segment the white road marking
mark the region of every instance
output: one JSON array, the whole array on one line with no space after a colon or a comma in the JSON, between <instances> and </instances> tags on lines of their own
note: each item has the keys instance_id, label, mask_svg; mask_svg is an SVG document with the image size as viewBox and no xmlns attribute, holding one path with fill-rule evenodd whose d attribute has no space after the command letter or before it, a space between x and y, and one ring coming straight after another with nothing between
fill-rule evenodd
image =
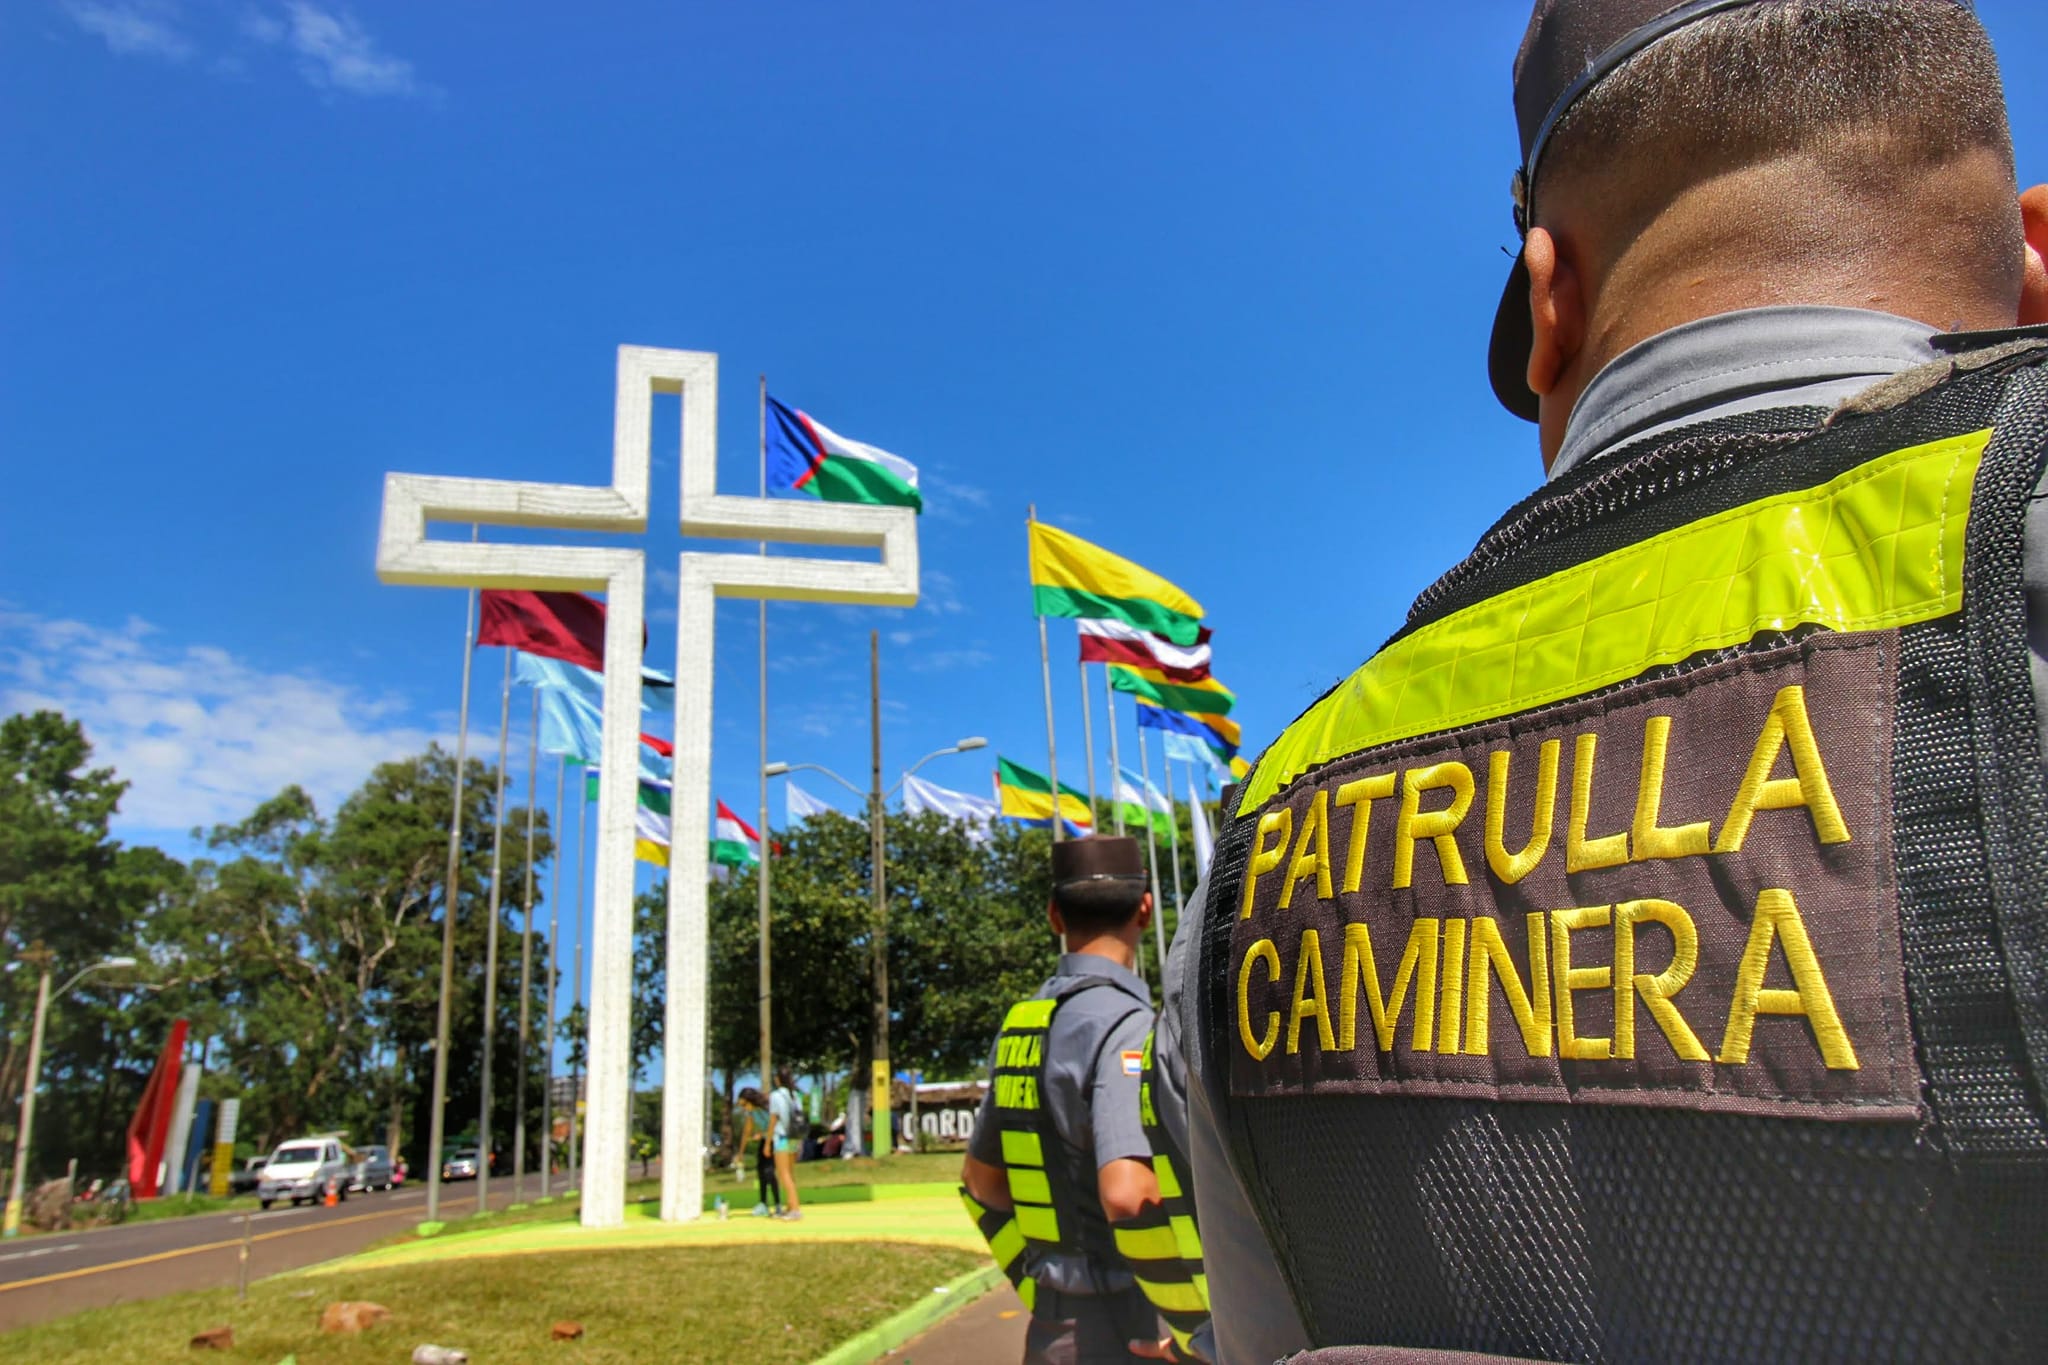
<instances>
[{"instance_id":1,"label":"white road marking","mask_svg":"<svg viewBox=\"0 0 2048 1365\"><path fill-rule=\"evenodd\" d=\"M28 1259L56 1253L79 1249L81 1244L75 1242L56 1246L40 1247L0 1255L0 1262Z\"/></svg>"}]
</instances>

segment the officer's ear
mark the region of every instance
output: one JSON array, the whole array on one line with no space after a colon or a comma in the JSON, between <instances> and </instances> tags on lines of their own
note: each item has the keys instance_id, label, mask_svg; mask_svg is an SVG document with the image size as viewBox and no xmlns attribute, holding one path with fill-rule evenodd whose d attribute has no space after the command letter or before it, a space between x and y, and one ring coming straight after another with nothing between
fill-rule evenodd
<instances>
[{"instance_id":1,"label":"officer's ear","mask_svg":"<svg viewBox=\"0 0 2048 1365\"><path fill-rule=\"evenodd\" d=\"M1523 257L1530 279L1530 305L1533 340L1526 376L1529 389L1540 397L1553 393L1579 353L1585 338L1586 311L1580 276L1547 228L1537 227L1530 230L1523 243Z\"/></svg>"},{"instance_id":2,"label":"officer's ear","mask_svg":"<svg viewBox=\"0 0 2048 1365\"><path fill-rule=\"evenodd\" d=\"M2048 323L2048 185L2036 185L2019 196L2025 238L2023 284L2016 323L2027 326Z\"/></svg>"},{"instance_id":3,"label":"officer's ear","mask_svg":"<svg viewBox=\"0 0 2048 1365\"><path fill-rule=\"evenodd\" d=\"M1056 904L1049 901L1047 909L1048 922L1055 935L1063 939L1067 931L1062 914Z\"/></svg>"},{"instance_id":4,"label":"officer's ear","mask_svg":"<svg viewBox=\"0 0 2048 1365\"><path fill-rule=\"evenodd\" d=\"M1137 915L1137 927L1141 930L1149 927L1151 922L1154 908L1152 894L1148 891L1143 895Z\"/></svg>"}]
</instances>

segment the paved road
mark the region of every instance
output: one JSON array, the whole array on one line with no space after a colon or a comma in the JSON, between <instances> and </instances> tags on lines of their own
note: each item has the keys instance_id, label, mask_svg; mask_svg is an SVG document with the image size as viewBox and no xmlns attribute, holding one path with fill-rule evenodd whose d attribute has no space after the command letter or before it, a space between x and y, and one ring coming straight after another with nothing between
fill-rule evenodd
<instances>
[{"instance_id":1,"label":"paved road","mask_svg":"<svg viewBox=\"0 0 2048 1365\"><path fill-rule=\"evenodd\" d=\"M1004 1283L903 1346L889 1358L901 1365L996 1365L1021 1359L1028 1320L1021 1302L1009 1284Z\"/></svg>"},{"instance_id":2,"label":"paved road","mask_svg":"<svg viewBox=\"0 0 2048 1365\"><path fill-rule=\"evenodd\" d=\"M96 1307L177 1292L235 1285L244 1233L244 1215L224 1213L24 1237L0 1243L0 1331ZM248 1215L250 1280L346 1255L411 1226L424 1216L425 1187L409 1186L396 1191L356 1194L335 1208L282 1206ZM442 1216L459 1218L476 1207L473 1184L443 1186ZM512 1180L500 1175L492 1180L491 1206L498 1209L513 1201ZM528 1175L527 1193L537 1194L537 1177Z\"/></svg>"}]
</instances>

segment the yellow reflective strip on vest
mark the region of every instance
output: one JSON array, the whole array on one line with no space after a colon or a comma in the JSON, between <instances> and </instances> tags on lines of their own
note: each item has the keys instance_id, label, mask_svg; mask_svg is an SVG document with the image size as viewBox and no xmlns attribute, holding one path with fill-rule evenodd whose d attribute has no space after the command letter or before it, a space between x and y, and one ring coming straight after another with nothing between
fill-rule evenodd
<instances>
[{"instance_id":1,"label":"yellow reflective strip on vest","mask_svg":"<svg viewBox=\"0 0 2048 1365\"><path fill-rule=\"evenodd\" d=\"M1026 1278L1016 1285L1016 1293L1026 1309L1030 1310L1035 1308L1036 1282L1030 1278Z\"/></svg>"},{"instance_id":2,"label":"yellow reflective strip on vest","mask_svg":"<svg viewBox=\"0 0 2048 1365\"><path fill-rule=\"evenodd\" d=\"M1036 1241L1057 1243L1060 1239L1057 1217L1052 1207L1020 1204L1015 1209L1017 1226L1026 1238Z\"/></svg>"},{"instance_id":3,"label":"yellow reflective strip on vest","mask_svg":"<svg viewBox=\"0 0 2048 1365\"><path fill-rule=\"evenodd\" d=\"M1193 1287L1200 1298L1202 1311L1209 1311L1209 1297L1207 1287L1207 1278L1205 1273L1193 1275L1192 1280Z\"/></svg>"},{"instance_id":4,"label":"yellow reflective strip on vest","mask_svg":"<svg viewBox=\"0 0 2048 1365\"><path fill-rule=\"evenodd\" d=\"M1172 1228L1164 1226L1139 1228L1114 1227L1114 1239L1118 1252L1130 1260L1151 1261L1177 1259L1180 1253Z\"/></svg>"},{"instance_id":5,"label":"yellow reflective strip on vest","mask_svg":"<svg viewBox=\"0 0 2048 1365\"><path fill-rule=\"evenodd\" d=\"M1169 1322L1167 1325L1169 1333L1183 1354L1189 1352L1191 1348L1192 1333L1179 1329Z\"/></svg>"},{"instance_id":6,"label":"yellow reflective strip on vest","mask_svg":"<svg viewBox=\"0 0 2048 1365\"><path fill-rule=\"evenodd\" d=\"M1202 1246L1194 1219L1186 1215L1173 1215L1170 1219L1170 1229L1175 1239L1177 1253L1183 1260L1198 1261L1202 1258Z\"/></svg>"},{"instance_id":7,"label":"yellow reflective strip on vest","mask_svg":"<svg viewBox=\"0 0 2048 1365\"><path fill-rule=\"evenodd\" d=\"M1042 1170L1012 1167L1008 1169L1008 1183L1013 1199L1019 1203L1050 1204L1052 1200L1048 1177Z\"/></svg>"},{"instance_id":8,"label":"yellow reflective strip on vest","mask_svg":"<svg viewBox=\"0 0 2048 1365\"><path fill-rule=\"evenodd\" d=\"M1053 999L1035 999L1016 1003L1007 1012L1003 1026L1004 1030L1021 1029L1043 1029L1048 1026L1058 1002Z\"/></svg>"},{"instance_id":9,"label":"yellow reflective strip on vest","mask_svg":"<svg viewBox=\"0 0 2048 1365\"><path fill-rule=\"evenodd\" d=\"M1040 1136L1036 1133L1005 1129L1000 1133L1002 1156L1006 1166L1022 1166L1041 1167L1045 1164Z\"/></svg>"},{"instance_id":10,"label":"yellow reflective strip on vest","mask_svg":"<svg viewBox=\"0 0 2048 1365\"><path fill-rule=\"evenodd\" d=\"M1183 1191L1169 1156L1156 1151L1152 1160L1161 1198L1170 1200L1182 1197Z\"/></svg>"},{"instance_id":11,"label":"yellow reflective strip on vest","mask_svg":"<svg viewBox=\"0 0 2048 1365\"><path fill-rule=\"evenodd\" d=\"M1765 631L1815 623L1837 631L1879 629L1938 618L1960 608L1964 542L1974 476L1991 430L1892 451L1822 485L1753 502L1655 536L1464 608L1386 647L1287 729L1263 755L1242 794L1238 814L1251 814L1301 774L1321 764L1383 744L1494 719L1586 693L1705 650L1740 644Z\"/></svg>"},{"instance_id":12,"label":"yellow reflective strip on vest","mask_svg":"<svg viewBox=\"0 0 2048 1365\"><path fill-rule=\"evenodd\" d=\"M1025 1239L1014 1218L1005 1221L993 1236L986 1240L999 1265L1007 1270L1010 1265L1025 1250Z\"/></svg>"},{"instance_id":13,"label":"yellow reflective strip on vest","mask_svg":"<svg viewBox=\"0 0 2048 1365\"><path fill-rule=\"evenodd\" d=\"M1164 1312L1207 1312L1206 1296L1198 1291L1196 1286L1188 1282L1153 1282L1141 1278L1136 1281L1147 1298L1155 1307Z\"/></svg>"}]
</instances>

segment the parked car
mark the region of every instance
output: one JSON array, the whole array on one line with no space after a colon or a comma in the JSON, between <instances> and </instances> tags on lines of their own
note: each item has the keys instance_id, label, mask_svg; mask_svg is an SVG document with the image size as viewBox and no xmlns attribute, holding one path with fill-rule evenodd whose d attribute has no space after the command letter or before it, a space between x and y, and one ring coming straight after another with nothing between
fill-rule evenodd
<instances>
[{"instance_id":1,"label":"parked car","mask_svg":"<svg viewBox=\"0 0 2048 1365\"><path fill-rule=\"evenodd\" d=\"M229 1193L237 1195L254 1193L258 1188L262 1172L269 1158L263 1156L247 1158L239 1167L231 1169L229 1177Z\"/></svg>"},{"instance_id":2,"label":"parked car","mask_svg":"<svg viewBox=\"0 0 2048 1365\"><path fill-rule=\"evenodd\" d=\"M369 1145L355 1150L356 1162L352 1178L351 1189L361 1191L392 1189L395 1182L394 1164L388 1148L381 1145Z\"/></svg>"},{"instance_id":3,"label":"parked car","mask_svg":"<svg viewBox=\"0 0 2048 1365\"><path fill-rule=\"evenodd\" d=\"M442 1181L476 1179L479 1173L478 1151L473 1148L451 1150L444 1158L442 1170Z\"/></svg>"},{"instance_id":4,"label":"parked car","mask_svg":"<svg viewBox=\"0 0 2048 1365\"><path fill-rule=\"evenodd\" d=\"M338 1198L345 1199L354 1168L339 1141L333 1138L308 1137L281 1144L264 1166L257 1190L259 1202L266 1210L279 1199L289 1199L293 1205L312 1202L322 1196L330 1179L335 1180Z\"/></svg>"}]
</instances>

